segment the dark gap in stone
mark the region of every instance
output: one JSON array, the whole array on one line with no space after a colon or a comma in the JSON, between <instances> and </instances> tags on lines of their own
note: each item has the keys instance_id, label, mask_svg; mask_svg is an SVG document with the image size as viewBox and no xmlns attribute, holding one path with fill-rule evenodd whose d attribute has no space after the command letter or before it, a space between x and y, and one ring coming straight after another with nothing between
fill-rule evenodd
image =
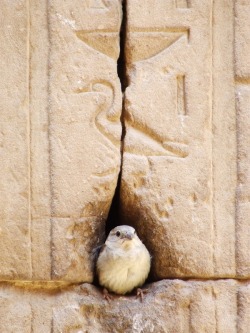
<instances>
[{"instance_id":1,"label":"dark gap in stone","mask_svg":"<svg viewBox=\"0 0 250 333\"><path fill-rule=\"evenodd\" d=\"M123 14L120 32L120 52L119 57L117 63L117 69L118 75L120 79L122 91L123 92L125 91L128 84L127 80L126 69L126 27L127 23L126 14L126 0L123 0L122 3L122 16Z\"/></svg>"},{"instance_id":2,"label":"dark gap in stone","mask_svg":"<svg viewBox=\"0 0 250 333\"><path fill-rule=\"evenodd\" d=\"M120 199L120 189L121 177L121 173L120 171L118 178L117 185L114 196L112 202L109 212L108 217L106 223L106 235L108 235L111 230L118 225L120 225L119 205Z\"/></svg>"},{"instance_id":3,"label":"dark gap in stone","mask_svg":"<svg viewBox=\"0 0 250 333\"><path fill-rule=\"evenodd\" d=\"M124 95L123 96L123 101L121 117L120 119L122 127L121 144L121 169L118 177L117 184L115 192L109 212L108 217L106 223L106 235L108 235L111 230L115 227L121 224L120 207L120 191L122 174L123 158L123 142L125 135L126 129L125 131L124 118ZM117 72L121 83L121 87L123 95L125 91L128 83L126 72L126 53L125 49L126 37L126 0L122 0L122 16L123 14L120 32L120 54L117 63Z\"/></svg>"}]
</instances>

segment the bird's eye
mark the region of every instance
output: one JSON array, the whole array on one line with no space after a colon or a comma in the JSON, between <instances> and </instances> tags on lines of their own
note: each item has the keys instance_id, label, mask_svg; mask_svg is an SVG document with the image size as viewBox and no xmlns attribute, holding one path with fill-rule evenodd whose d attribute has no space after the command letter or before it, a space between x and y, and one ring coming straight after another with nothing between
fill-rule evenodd
<instances>
[{"instance_id":1,"label":"bird's eye","mask_svg":"<svg viewBox=\"0 0 250 333\"><path fill-rule=\"evenodd\" d=\"M117 231L116 234L117 237L120 237L121 234L120 231Z\"/></svg>"},{"instance_id":2,"label":"bird's eye","mask_svg":"<svg viewBox=\"0 0 250 333\"><path fill-rule=\"evenodd\" d=\"M135 230L134 232L135 236L137 234Z\"/></svg>"}]
</instances>

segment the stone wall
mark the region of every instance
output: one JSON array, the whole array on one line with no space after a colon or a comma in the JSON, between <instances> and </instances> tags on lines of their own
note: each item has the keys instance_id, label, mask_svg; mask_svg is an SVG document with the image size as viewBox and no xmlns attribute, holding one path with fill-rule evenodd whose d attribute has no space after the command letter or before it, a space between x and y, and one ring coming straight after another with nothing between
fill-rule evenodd
<instances>
[{"instance_id":1,"label":"stone wall","mask_svg":"<svg viewBox=\"0 0 250 333\"><path fill-rule=\"evenodd\" d=\"M70 0L22 0L14 1L2 0L0 15L1 74L0 79L0 229L0 332L89 333L107 332L174 333L191 332L246 333L250 331L250 66L250 2L246 0ZM134 296L118 297L111 303L103 300L100 288L91 284L94 280L94 249L104 241L106 220L108 229L119 224L133 225L153 256L148 292L142 304ZM117 220L108 219L114 195L112 210L120 211Z\"/></svg>"}]
</instances>

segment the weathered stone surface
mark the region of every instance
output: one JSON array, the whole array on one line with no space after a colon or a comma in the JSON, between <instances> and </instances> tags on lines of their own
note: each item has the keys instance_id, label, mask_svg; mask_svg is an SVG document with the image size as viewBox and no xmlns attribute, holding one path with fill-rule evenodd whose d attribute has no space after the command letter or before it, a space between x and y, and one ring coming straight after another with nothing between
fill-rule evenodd
<instances>
[{"instance_id":1,"label":"weathered stone surface","mask_svg":"<svg viewBox=\"0 0 250 333\"><path fill-rule=\"evenodd\" d=\"M236 238L239 245L237 248L237 271L240 276L250 276L250 197L250 116L250 59L249 54L250 50L249 33L249 27L250 3L242 0L237 0L235 6L235 66L237 119L237 132L238 154L238 177L237 200L237 219Z\"/></svg>"},{"instance_id":2,"label":"weathered stone surface","mask_svg":"<svg viewBox=\"0 0 250 333\"><path fill-rule=\"evenodd\" d=\"M246 119L241 123L240 117L246 118L248 96L240 102L236 113L235 88L234 49L239 43L238 59L249 64L248 53L240 41L245 37L241 35L236 43L234 25L234 1L159 1L155 7L152 0L143 1L129 0L127 4L127 34L126 49L129 85L125 94L125 122L126 130L123 159L121 193L122 215L126 221L135 226L153 255L153 273L157 278L176 277L249 277L249 250L250 244L247 194L243 202L236 202L236 188L241 191L239 176L239 165L246 175L249 171L247 124ZM246 34L246 13L237 16L238 29ZM236 10L243 12L248 6L245 1L239 1L236 6ZM236 123L241 133L236 135ZM250 187L246 176L246 188ZM239 117L239 108L244 109ZM247 96L248 84L244 91ZM239 152L244 150L244 156Z\"/></svg>"},{"instance_id":3,"label":"weathered stone surface","mask_svg":"<svg viewBox=\"0 0 250 333\"><path fill-rule=\"evenodd\" d=\"M237 157L236 124L234 62L234 10L233 1L218 1L213 3L213 54L212 58L213 62L212 124L212 167L211 171L213 186L211 190L213 215L211 223L213 223L213 263L215 276L236 275L236 250L242 245L237 243L235 236L236 224L236 211L235 198L237 183L237 165L236 161ZM222 91L228 92L222 95Z\"/></svg>"},{"instance_id":4,"label":"weathered stone surface","mask_svg":"<svg viewBox=\"0 0 250 333\"><path fill-rule=\"evenodd\" d=\"M0 291L0 312L1 316L0 325L1 332L20 332L87 333L111 333L115 332L128 333L132 332L137 333L161 333L165 332L172 333L196 332L219 333L248 333L250 324L250 287L249 283L240 283L232 280L224 281L185 281L176 280L172 281L164 280L148 286L149 290L142 303L135 296L117 297L110 303L103 299L100 290L93 286L87 284L77 287L69 287L64 289L42 291L40 288L27 290L23 287L13 287L2 285Z\"/></svg>"},{"instance_id":5,"label":"weathered stone surface","mask_svg":"<svg viewBox=\"0 0 250 333\"><path fill-rule=\"evenodd\" d=\"M27 1L12 2L4 1L1 4L0 18L1 24L0 34L1 56L1 62L0 89L1 93L0 108L0 222L0 273L1 279L22 278L30 278L31 270L30 256L29 203L29 177L28 173L29 167L29 136L27 132L29 113L29 98L27 76L29 65L28 61L27 40Z\"/></svg>"},{"instance_id":6,"label":"weathered stone surface","mask_svg":"<svg viewBox=\"0 0 250 333\"><path fill-rule=\"evenodd\" d=\"M12 1L2 0L0 14L0 45L1 52L0 99L0 280L17 280L11 283L0 282L0 332L107 333L111 332L162 333L210 332L215 333L249 333L250 321L250 217L250 56L249 22L250 2L246 0L157 0L127 0L124 9L126 13L124 40L126 64L119 62L121 72L127 71L128 85L125 94L125 109L121 120L122 98L121 85L117 73L117 59L119 55L119 35L122 15L121 0ZM186 280L164 280L148 285L149 290L142 303L132 295L114 298L110 303L104 300L100 289L88 283L93 280L93 248L103 240L105 224L121 166L121 147L123 156L120 198L121 220L117 224L125 223L134 225L152 254L152 279L181 278ZM124 121L125 143L121 145L121 121ZM233 277L239 280L209 280L205 279Z\"/></svg>"},{"instance_id":7,"label":"weathered stone surface","mask_svg":"<svg viewBox=\"0 0 250 333\"><path fill-rule=\"evenodd\" d=\"M0 255L0 279L48 280L53 279L76 281L93 281L93 259L91 255L92 248L98 244L103 236L104 225L115 189L120 168L121 104L121 93L120 82L117 76L117 60L119 53L119 33L121 21L121 4L119 0L82 2L78 0L62 2L54 0L50 1L14 2L4 1L1 5L1 20L3 27L0 32L1 44L1 73L0 85L3 96L1 100L0 129L0 191L1 195L0 206L1 230Z\"/></svg>"}]
</instances>

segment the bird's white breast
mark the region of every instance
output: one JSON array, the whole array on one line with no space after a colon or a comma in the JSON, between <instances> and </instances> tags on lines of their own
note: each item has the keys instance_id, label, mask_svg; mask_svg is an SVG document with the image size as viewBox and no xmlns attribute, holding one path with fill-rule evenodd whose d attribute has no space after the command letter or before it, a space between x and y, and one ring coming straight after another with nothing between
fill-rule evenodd
<instances>
[{"instance_id":1,"label":"bird's white breast","mask_svg":"<svg viewBox=\"0 0 250 333\"><path fill-rule=\"evenodd\" d=\"M137 246L133 247L130 249L125 251L124 249L116 249L116 251L107 247L104 250L100 255L97 262L97 270L100 284L109 290L119 294L123 294L127 293L131 291L135 288L141 286L145 281L148 275L150 268L150 256L148 251L142 243Z\"/></svg>"}]
</instances>

